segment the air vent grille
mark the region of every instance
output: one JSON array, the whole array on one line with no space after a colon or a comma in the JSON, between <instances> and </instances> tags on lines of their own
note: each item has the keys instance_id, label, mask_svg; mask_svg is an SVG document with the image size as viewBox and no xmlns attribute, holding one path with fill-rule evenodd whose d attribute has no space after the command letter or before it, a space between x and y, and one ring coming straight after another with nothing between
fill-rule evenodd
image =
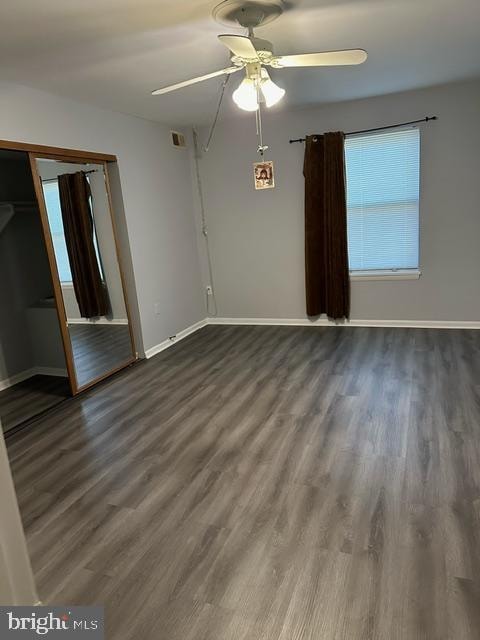
<instances>
[{"instance_id":1,"label":"air vent grille","mask_svg":"<svg viewBox=\"0 0 480 640\"><path fill-rule=\"evenodd\" d=\"M172 141L173 146L180 148L185 148L186 146L185 136L184 135L180 133L175 131L171 131L171 135Z\"/></svg>"}]
</instances>

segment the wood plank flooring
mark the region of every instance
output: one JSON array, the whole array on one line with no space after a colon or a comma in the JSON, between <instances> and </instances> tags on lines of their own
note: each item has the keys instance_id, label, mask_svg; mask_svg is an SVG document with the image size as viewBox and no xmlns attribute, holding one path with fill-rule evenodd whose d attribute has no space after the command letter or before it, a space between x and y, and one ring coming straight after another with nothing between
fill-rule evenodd
<instances>
[{"instance_id":1,"label":"wood plank flooring","mask_svg":"<svg viewBox=\"0 0 480 640\"><path fill-rule=\"evenodd\" d=\"M19 425L62 402L71 395L69 382L66 377L43 375L35 375L6 389L0 391L0 416L2 423L2 427L5 432Z\"/></svg>"},{"instance_id":2,"label":"wood plank flooring","mask_svg":"<svg viewBox=\"0 0 480 640\"><path fill-rule=\"evenodd\" d=\"M42 599L48 603L105 604L109 639L178 640L477 640L480 636L480 331L406 329L209 326L155 357L125 371L91 392L63 405L28 432L22 431L9 440L9 451L34 570Z\"/></svg>"}]
</instances>

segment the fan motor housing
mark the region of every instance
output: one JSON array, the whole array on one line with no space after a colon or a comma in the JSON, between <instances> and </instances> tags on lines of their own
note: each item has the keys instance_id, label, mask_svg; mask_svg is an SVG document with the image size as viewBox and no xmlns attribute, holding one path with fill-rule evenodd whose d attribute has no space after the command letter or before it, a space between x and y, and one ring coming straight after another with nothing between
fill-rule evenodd
<instances>
[{"instance_id":1,"label":"fan motor housing","mask_svg":"<svg viewBox=\"0 0 480 640\"><path fill-rule=\"evenodd\" d=\"M212 14L213 18L220 24L227 26L240 26L250 30L254 28L262 26L271 22L277 18L284 12L280 0L225 0L214 8Z\"/></svg>"}]
</instances>

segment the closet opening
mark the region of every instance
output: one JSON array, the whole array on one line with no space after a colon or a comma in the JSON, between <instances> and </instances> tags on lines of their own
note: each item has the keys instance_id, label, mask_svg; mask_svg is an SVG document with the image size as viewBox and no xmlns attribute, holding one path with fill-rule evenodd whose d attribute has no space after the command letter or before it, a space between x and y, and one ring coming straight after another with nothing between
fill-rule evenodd
<instances>
[{"instance_id":1,"label":"closet opening","mask_svg":"<svg viewBox=\"0 0 480 640\"><path fill-rule=\"evenodd\" d=\"M30 162L29 154L24 151L0 149L0 417L3 429L7 433L71 396L71 390L54 293L54 287Z\"/></svg>"}]
</instances>

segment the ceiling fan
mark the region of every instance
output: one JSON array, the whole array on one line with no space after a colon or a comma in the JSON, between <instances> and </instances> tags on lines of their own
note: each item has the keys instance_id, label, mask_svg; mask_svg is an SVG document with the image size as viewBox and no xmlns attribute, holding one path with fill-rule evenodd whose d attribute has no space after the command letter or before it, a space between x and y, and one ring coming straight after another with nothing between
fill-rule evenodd
<instances>
[{"instance_id":1,"label":"ceiling fan","mask_svg":"<svg viewBox=\"0 0 480 640\"><path fill-rule=\"evenodd\" d=\"M255 36L254 29L264 25L279 17L283 12L283 3L279 0L261 0L257 1L241 0L226 0L213 9L213 18L221 24L236 27L240 26L248 29L248 35L218 35L219 41L231 51L231 65L217 71L155 90L151 95L160 95L219 76L232 74L245 68L246 75L232 96L237 106L248 111L257 111L260 101L269 107L277 103L285 95L285 90L275 84L271 79L266 67L271 67L277 69L297 67L312 67L354 65L362 64L367 59L367 52L362 49L355 49L291 55L275 55L272 43Z\"/></svg>"}]
</instances>

